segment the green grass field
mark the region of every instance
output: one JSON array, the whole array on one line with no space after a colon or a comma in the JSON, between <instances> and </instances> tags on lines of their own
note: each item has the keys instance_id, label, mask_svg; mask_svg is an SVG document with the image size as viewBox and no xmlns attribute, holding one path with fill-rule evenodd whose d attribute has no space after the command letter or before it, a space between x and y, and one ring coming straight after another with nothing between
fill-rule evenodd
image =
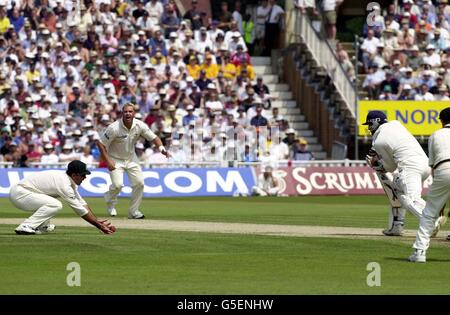
<instances>
[{"instance_id":1,"label":"green grass field","mask_svg":"<svg viewBox=\"0 0 450 315\"><path fill-rule=\"evenodd\" d=\"M413 241L412 237L363 239L296 237L186 232L121 229L114 235L106 236L91 228L60 227L48 235L18 236L13 233L14 225L0 225L0 294L449 294L450 242L432 242L427 264L414 264L406 262ZM301 225L383 228L387 221L387 203L385 197L357 197L238 198L203 198L145 199L141 208L148 219L183 220ZM67 272L66 267L69 262L78 262L81 267L81 287L69 287L66 283ZM369 272L365 268L370 261L381 265L381 287L370 287L365 283ZM14 208L7 199L0 199L0 219L25 217L26 213ZM98 216L105 216L103 199L87 199ZM128 199L122 199L118 207L119 215L125 217ZM417 228L417 220L408 215L407 229ZM72 211L66 208L57 217L75 217Z\"/></svg>"}]
</instances>

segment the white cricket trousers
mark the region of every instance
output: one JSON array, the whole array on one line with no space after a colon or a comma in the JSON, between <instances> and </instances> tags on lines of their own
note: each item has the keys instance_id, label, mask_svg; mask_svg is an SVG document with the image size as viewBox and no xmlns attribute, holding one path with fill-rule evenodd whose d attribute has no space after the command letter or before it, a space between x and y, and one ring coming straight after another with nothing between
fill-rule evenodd
<instances>
[{"instance_id":1,"label":"white cricket trousers","mask_svg":"<svg viewBox=\"0 0 450 315\"><path fill-rule=\"evenodd\" d=\"M413 244L413 248L417 249L426 250L428 249L431 235L435 227L435 223L441 210L449 199L450 195L450 163L447 162L434 171L433 182L428 193L426 205L421 219L420 220L420 225L417 234L415 243Z\"/></svg>"},{"instance_id":2,"label":"white cricket trousers","mask_svg":"<svg viewBox=\"0 0 450 315\"><path fill-rule=\"evenodd\" d=\"M262 196L269 196L267 195L274 196L278 196L278 188L273 188L269 189L269 194L267 193L263 190L257 186L253 186L252 189L252 193L253 195Z\"/></svg>"},{"instance_id":3,"label":"white cricket trousers","mask_svg":"<svg viewBox=\"0 0 450 315\"><path fill-rule=\"evenodd\" d=\"M44 194L33 192L20 185L16 185L11 188L9 198L13 205L22 210L30 212L35 212L21 224L28 225L33 228L37 228L45 223L57 214L63 207L62 203L55 198Z\"/></svg>"},{"instance_id":4,"label":"white cricket trousers","mask_svg":"<svg viewBox=\"0 0 450 315\"><path fill-rule=\"evenodd\" d=\"M109 208L110 207L114 207L117 203L117 197L121 190L124 185L123 182L125 172L127 173L132 189L131 200L129 208L129 214L132 215L137 211L138 211L141 203L144 189L144 180L141 167L138 162L134 161L121 160L117 159L111 158L115 163L115 169L110 174L111 181L112 183L109 188L109 191L105 193L105 200Z\"/></svg>"},{"instance_id":5,"label":"white cricket trousers","mask_svg":"<svg viewBox=\"0 0 450 315\"><path fill-rule=\"evenodd\" d=\"M429 167L426 167L420 170L408 168L400 169L398 173L394 175L394 184L400 192L398 197L402 207L410 212L419 219L422 217L422 213L426 203L421 197L422 189L423 182L429 177L431 171Z\"/></svg>"}]
</instances>

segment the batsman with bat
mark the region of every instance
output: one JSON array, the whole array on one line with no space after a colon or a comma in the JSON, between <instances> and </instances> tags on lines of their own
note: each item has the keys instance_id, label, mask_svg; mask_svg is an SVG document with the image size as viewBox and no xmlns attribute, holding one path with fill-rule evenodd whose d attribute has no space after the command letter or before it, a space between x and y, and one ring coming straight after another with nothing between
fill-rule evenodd
<instances>
[{"instance_id":1,"label":"batsman with bat","mask_svg":"<svg viewBox=\"0 0 450 315\"><path fill-rule=\"evenodd\" d=\"M401 236L403 233L406 210L407 210L420 220L426 203L421 196L423 182L430 176L431 170L428 164L428 158L417 140L409 133L405 127L395 120L388 122L385 114L380 111L370 111L366 118L366 122L362 125L367 125L373 137L372 144L372 149L366 157L369 166L373 168L377 173L391 204L391 211L389 217L389 227L382 232L388 236ZM445 223L446 218L442 213L435 222L433 233L434 237Z\"/></svg>"}]
</instances>

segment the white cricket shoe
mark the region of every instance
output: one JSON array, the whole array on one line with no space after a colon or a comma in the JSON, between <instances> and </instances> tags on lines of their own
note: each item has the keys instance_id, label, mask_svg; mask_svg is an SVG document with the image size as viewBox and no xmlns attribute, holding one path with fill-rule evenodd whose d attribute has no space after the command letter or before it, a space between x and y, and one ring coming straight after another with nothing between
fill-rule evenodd
<instances>
[{"instance_id":1,"label":"white cricket shoe","mask_svg":"<svg viewBox=\"0 0 450 315\"><path fill-rule=\"evenodd\" d=\"M38 227L36 230L39 230L41 232L46 233L54 231L56 227L54 224L49 224L47 225Z\"/></svg>"},{"instance_id":2,"label":"white cricket shoe","mask_svg":"<svg viewBox=\"0 0 450 315\"><path fill-rule=\"evenodd\" d=\"M129 214L128 218L131 219L144 219L145 217L145 215L138 210L136 210L133 214Z\"/></svg>"},{"instance_id":3,"label":"white cricket shoe","mask_svg":"<svg viewBox=\"0 0 450 315\"><path fill-rule=\"evenodd\" d=\"M402 236L404 232L403 229L403 222L394 222L392 227L389 229L387 229L383 230L383 234L387 236Z\"/></svg>"},{"instance_id":4,"label":"white cricket shoe","mask_svg":"<svg viewBox=\"0 0 450 315\"><path fill-rule=\"evenodd\" d=\"M15 233L19 235L32 235L41 234L43 233L39 230L27 225L20 224L15 230Z\"/></svg>"},{"instance_id":5,"label":"white cricket shoe","mask_svg":"<svg viewBox=\"0 0 450 315\"><path fill-rule=\"evenodd\" d=\"M114 207L110 207L110 205L107 209L107 213L111 216L113 216L111 217L117 216L117 212L115 208Z\"/></svg>"},{"instance_id":6,"label":"white cricket shoe","mask_svg":"<svg viewBox=\"0 0 450 315\"><path fill-rule=\"evenodd\" d=\"M426 252L427 251L423 250L416 249L414 253L410 256L409 255L408 261L412 262L425 263L426 261Z\"/></svg>"},{"instance_id":7,"label":"white cricket shoe","mask_svg":"<svg viewBox=\"0 0 450 315\"><path fill-rule=\"evenodd\" d=\"M431 237L436 237L436 236L441 228L444 226L447 220L447 217L445 216L440 216L435 222L435 226L433 231L431 235Z\"/></svg>"}]
</instances>

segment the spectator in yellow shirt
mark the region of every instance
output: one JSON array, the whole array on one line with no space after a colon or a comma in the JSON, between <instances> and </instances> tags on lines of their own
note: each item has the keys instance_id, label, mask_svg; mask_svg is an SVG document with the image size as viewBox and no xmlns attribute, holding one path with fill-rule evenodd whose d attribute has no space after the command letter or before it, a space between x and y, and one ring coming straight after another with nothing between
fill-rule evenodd
<instances>
[{"instance_id":1,"label":"spectator in yellow shirt","mask_svg":"<svg viewBox=\"0 0 450 315\"><path fill-rule=\"evenodd\" d=\"M10 25L10 21L5 12L5 7L3 3L0 7L0 34L5 34L8 29Z\"/></svg>"},{"instance_id":2,"label":"spectator in yellow shirt","mask_svg":"<svg viewBox=\"0 0 450 315\"><path fill-rule=\"evenodd\" d=\"M249 80L255 80L256 76L253 66L248 64L247 60L245 59L244 58L241 62L241 66L240 64L237 68L237 75L240 76L242 71L243 70L245 69L247 73L247 77L251 79Z\"/></svg>"},{"instance_id":3,"label":"spectator in yellow shirt","mask_svg":"<svg viewBox=\"0 0 450 315\"><path fill-rule=\"evenodd\" d=\"M217 78L219 70L219 68L217 64L212 63L212 59L213 57L211 54L207 54L209 55L206 55L205 62L202 67L203 70L205 70L207 79L213 79Z\"/></svg>"},{"instance_id":4,"label":"spectator in yellow shirt","mask_svg":"<svg viewBox=\"0 0 450 315\"><path fill-rule=\"evenodd\" d=\"M31 61L29 70L25 73L27 80L29 84L32 84L34 78L36 78L40 79L40 72L34 67L36 66L34 62L32 62Z\"/></svg>"},{"instance_id":5,"label":"spectator in yellow shirt","mask_svg":"<svg viewBox=\"0 0 450 315\"><path fill-rule=\"evenodd\" d=\"M230 57L227 55L226 54L223 58L222 66L222 70L225 78L228 79L234 79L236 76L236 66L232 63L230 61Z\"/></svg>"},{"instance_id":6,"label":"spectator in yellow shirt","mask_svg":"<svg viewBox=\"0 0 450 315\"><path fill-rule=\"evenodd\" d=\"M187 66L187 70L190 76L194 78L196 81L199 77L199 75L201 70L201 66L197 64L197 59L195 56L191 56L189 59L189 63Z\"/></svg>"}]
</instances>

